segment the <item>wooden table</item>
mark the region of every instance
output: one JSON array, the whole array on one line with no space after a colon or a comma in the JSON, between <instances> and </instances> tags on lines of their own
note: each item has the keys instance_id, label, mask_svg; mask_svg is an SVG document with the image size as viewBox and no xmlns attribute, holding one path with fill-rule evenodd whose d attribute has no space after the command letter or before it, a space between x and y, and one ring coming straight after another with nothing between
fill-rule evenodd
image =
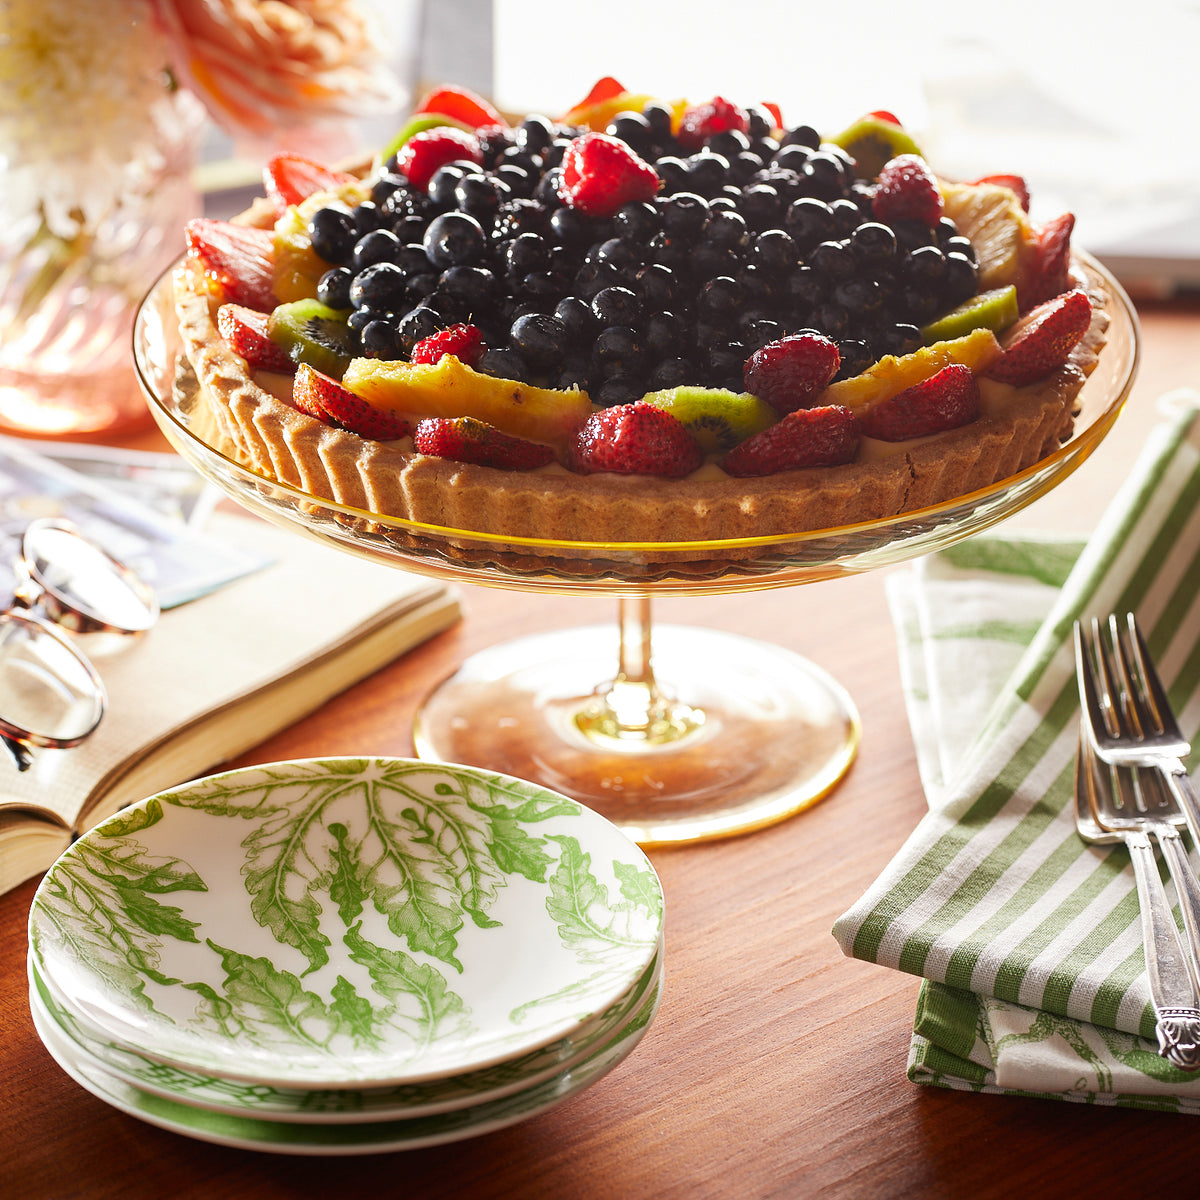
<instances>
[{"instance_id":1,"label":"wooden table","mask_svg":"<svg viewBox=\"0 0 1200 1200\"><path fill-rule=\"evenodd\" d=\"M634 1055L594 1086L546 1114L464 1143L398 1154L340 1158L287 1157L222 1148L161 1131L111 1109L71 1082L43 1050L26 1007L25 922L35 881L0 899L0 1041L5 1094L0 1102L0 1195L9 1198L307 1197L389 1195L433 1197L875 1197L1040 1196L1072 1191L1140 1197L1174 1185L1181 1197L1200 1191L1200 1124L1190 1117L957 1093L911 1085L903 1075L918 984L912 977L844 958L829 933L834 920L871 884L925 810L898 680L896 646L878 574L807 587L726 597L656 601L656 618L769 637L830 669L856 698L865 728L860 756L847 779L826 801L798 817L746 837L651 852L667 898L667 988L660 1014ZM615 602L466 589L466 620L239 760L243 764L317 754L411 753L411 715L423 694L472 652L529 630L615 620ZM1153 400L1169 387L1200 385L1194 354L1200 339L1200 304L1143 305L1144 366L1129 406L1105 445L1055 492L1013 520L1027 527L1085 530L1091 526L1154 422ZM156 434L132 442L156 447Z\"/></svg>"}]
</instances>

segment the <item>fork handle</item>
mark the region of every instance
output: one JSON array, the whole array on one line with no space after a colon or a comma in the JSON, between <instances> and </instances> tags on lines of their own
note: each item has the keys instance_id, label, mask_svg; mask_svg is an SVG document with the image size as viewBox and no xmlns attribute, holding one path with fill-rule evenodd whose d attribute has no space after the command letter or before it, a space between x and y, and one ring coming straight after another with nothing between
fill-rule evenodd
<instances>
[{"instance_id":1,"label":"fork handle","mask_svg":"<svg viewBox=\"0 0 1200 1200\"><path fill-rule=\"evenodd\" d=\"M1183 813L1195 846L1200 850L1200 802L1187 770L1180 760L1171 760L1166 762L1157 763L1161 775Z\"/></svg>"},{"instance_id":2,"label":"fork handle","mask_svg":"<svg viewBox=\"0 0 1200 1200\"><path fill-rule=\"evenodd\" d=\"M1194 979L1200 982L1200 883L1192 870L1185 846L1178 830L1168 824L1156 825L1155 834L1177 892L1189 948Z\"/></svg>"},{"instance_id":3,"label":"fork handle","mask_svg":"<svg viewBox=\"0 0 1200 1200\"><path fill-rule=\"evenodd\" d=\"M1180 1070L1200 1071L1200 998L1183 950L1150 840L1146 834L1140 831L1126 833L1125 838L1135 873L1142 924L1144 948L1150 991L1156 1014L1156 1028L1160 1054Z\"/></svg>"}]
</instances>

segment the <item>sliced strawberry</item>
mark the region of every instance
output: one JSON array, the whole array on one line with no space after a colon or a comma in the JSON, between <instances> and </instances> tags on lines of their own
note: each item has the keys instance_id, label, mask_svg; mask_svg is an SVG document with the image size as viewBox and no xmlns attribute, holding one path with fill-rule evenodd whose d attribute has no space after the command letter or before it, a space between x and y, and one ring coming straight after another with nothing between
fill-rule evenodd
<instances>
[{"instance_id":1,"label":"sliced strawberry","mask_svg":"<svg viewBox=\"0 0 1200 1200\"><path fill-rule=\"evenodd\" d=\"M410 423L394 412L377 408L348 390L337 381L304 364L297 368L293 389L293 404L301 411L327 421L333 421L349 431L373 440L388 441L407 436L412 430Z\"/></svg>"},{"instance_id":2,"label":"sliced strawberry","mask_svg":"<svg viewBox=\"0 0 1200 1200\"><path fill-rule=\"evenodd\" d=\"M987 371L987 376L1000 382L1019 387L1044 379L1064 363L1082 339L1090 324L1092 312L1091 300L1083 290L1077 289L1046 301L1025 315L1004 334L1000 341L1002 354Z\"/></svg>"},{"instance_id":3,"label":"sliced strawberry","mask_svg":"<svg viewBox=\"0 0 1200 1200\"><path fill-rule=\"evenodd\" d=\"M186 224L185 236L189 255L201 263L206 273L222 290L227 300L262 312L270 312L278 302L272 290L274 249L272 231L209 218L194 218Z\"/></svg>"},{"instance_id":4,"label":"sliced strawberry","mask_svg":"<svg viewBox=\"0 0 1200 1200\"><path fill-rule=\"evenodd\" d=\"M654 168L639 157L625 142L606 134L592 132L574 139L567 149L563 159L559 195L564 204L591 217L602 218L611 216L626 203L652 200L660 183Z\"/></svg>"},{"instance_id":5,"label":"sliced strawberry","mask_svg":"<svg viewBox=\"0 0 1200 1200\"><path fill-rule=\"evenodd\" d=\"M1032 265L1024 281L1018 288L1019 307L1023 313L1056 296L1063 294L1072 287L1070 264L1071 238L1075 223L1074 215L1067 212L1037 228Z\"/></svg>"},{"instance_id":6,"label":"sliced strawberry","mask_svg":"<svg viewBox=\"0 0 1200 1200\"><path fill-rule=\"evenodd\" d=\"M876 404L859 421L864 435L890 442L896 442L937 433L960 427L973 421L979 416L979 387L971 368L959 363L947 366L930 377Z\"/></svg>"},{"instance_id":7,"label":"sliced strawberry","mask_svg":"<svg viewBox=\"0 0 1200 1200\"><path fill-rule=\"evenodd\" d=\"M725 456L722 465L727 473L736 477L763 476L805 467L842 465L854 459L859 443L858 421L852 410L839 406L824 406L808 409L800 409L785 416L776 424L742 442Z\"/></svg>"},{"instance_id":8,"label":"sliced strawberry","mask_svg":"<svg viewBox=\"0 0 1200 1200\"><path fill-rule=\"evenodd\" d=\"M765 101L760 104L772 117L774 121L774 128L782 130L784 127L781 107L776 102Z\"/></svg>"},{"instance_id":9,"label":"sliced strawberry","mask_svg":"<svg viewBox=\"0 0 1200 1200\"><path fill-rule=\"evenodd\" d=\"M903 128L902 123L897 116L888 110L874 110L865 115L868 117L876 119Z\"/></svg>"},{"instance_id":10,"label":"sliced strawberry","mask_svg":"<svg viewBox=\"0 0 1200 1200\"><path fill-rule=\"evenodd\" d=\"M333 189L355 181L355 176L325 166L315 161L296 154L283 153L270 158L263 170L264 187L279 216L290 206L297 204L316 192Z\"/></svg>"},{"instance_id":11,"label":"sliced strawberry","mask_svg":"<svg viewBox=\"0 0 1200 1200\"><path fill-rule=\"evenodd\" d=\"M971 182L975 184L990 184L1007 188L1016 194L1023 210L1028 213L1030 206L1030 193L1025 179L1021 176L1013 174L994 174L985 176Z\"/></svg>"},{"instance_id":12,"label":"sliced strawberry","mask_svg":"<svg viewBox=\"0 0 1200 1200\"><path fill-rule=\"evenodd\" d=\"M461 159L482 165L483 157L477 138L471 133L452 126L440 126L414 134L404 143L396 154L396 168L415 188L425 188L436 171L449 162Z\"/></svg>"},{"instance_id":13,"label":"sliced strawberry","mask_svg":"<svg viewBox=\"0 0 1200 1200\"><path fill-rule=\"evenodd\" d=\"M580 473L609 472L679 478L698 468L703 457L698 444L685 425L670 413L643 401L602 409L589 417L577 435L574 451L574 466Z\"/></svg>"},{"instance_id":14,"label":"sliced strawberry","mask_svg":"<svg viewBox=\"0 0 1200 1200\"><path fill-rule=\"evenodd\" d=\"M504 125L504 119L497 109L481 96L468 88L451 84L437 86L424 96L413 111L413 115L428 114L440 114L461 122L472 129L488 125Z\"/></svg>"},{"instance_id":15,"label":"sliced strawberry","mask_svg":"<svg viewBox=\"0 0 1200 1200\"><path fill-rule=\"evenodd\" d=\"M231 303L225 303L219 307L217 315L218 331L227 344L253 368L291 374L296 365L283 348L270 338L268 331L269 314Z\"/></svg>"},{"instance_id":16,"label":"sliced strawberry","mask_svg":"<svg viewBox=\"0 0 1200 1200\"><path fill-rule=\"evenodd\" d=\"M810 405L833 379L841 365L837 344L813 330L803 330L763 347L753 353L744 364L743 377L745 390L765 400L780 413L787 413Z\"/></svg>"},{"instance_id":17,"label":"sliced strawberry","mask_svg":"<svg viewBox=\"0 0 1200 1200\"><path fill-rule=\"evenodd\" d=\"M571 113L600 104L626 93L627 89L612 76L603 76L595 83L585 97L571 108Z\"/></svg>"},{"instance_id":18,"label":"sliced strawberry","mask_svg":"<svg viewBox=\"0 0 1200 1200\"><path fill-rule=\"evenodd\" d=\"M943 199L935 177L923 158L914 154L902 154L888 161L879 173L878 186L872 203L875 219L889 224L897 220L914 220L930 226L935 225L943 214Z\"/></svg>"},{"instance_id":19,"label":"sliced strawberry","mask_svg":"<svg viewBox=\"0 0 1200 1200\"><path fill-rule=\"evenodd\" d=\"M554 451L550 446L506 433L483 421L469 417L453 418L429 418L419 421L414 432L414 448L420 453L462 462L511 470L530 470L554 461Z\"/></svg>"},{"instance_id":20,"label":"sliced strawberry","mask_svg":"<svg viewBox=\"0 0 1200 1200\"><path fill-rule=\"evenodd\" d=\"M452 355L465 365L475 367L485 350L481 332L476 326L469 324L457 324L423 339L414 344L410 357L414 364L435 364L447 355Z\"/></svg>"},{"instance_id":21,"label":"sliced strawberry","mask_svg":"<svg viewBox=\"0 0 1200 1200\"><path fill-rule=\"evenodd\" d=\"M678 141L683 148L690 151L698 150L708 138L716 134L732 130L744 133L749 129L749 118L746 110L722 97L718 96L705 103L690 106L684 110L677 133Z\"/></svg>"}]
</instances>

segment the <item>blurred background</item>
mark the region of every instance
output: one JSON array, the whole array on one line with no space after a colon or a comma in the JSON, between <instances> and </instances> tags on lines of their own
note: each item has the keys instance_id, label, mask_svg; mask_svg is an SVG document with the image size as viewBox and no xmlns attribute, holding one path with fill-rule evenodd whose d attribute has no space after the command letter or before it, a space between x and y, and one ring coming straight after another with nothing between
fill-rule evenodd
<instances>
[{"instance_id":1,"label":"blurred background","mask_svg":"<svg viewBox=\"0 0 1200 1200\"><path fill-rule=\"evenodd\" d=\"M739 102L777 101L787 120L834 133L870 109L885 108L898 115L941 172L964 179L994 173L1022 173L1031 185L1035 218L1070 210L1078 215L1076 241L1101 256L1133 290L1153 296L1200 288L1200 150L1191 124L1200 112L1200 0L1007 0L1002 4L931 0L901 6L892 0L853 0L852 5L781 3L777 0L606 0L602 6L550 0L365 0L375 12L411 96L438 82L459 82L487 94L505 111L563 112L602 75L612 75L632 89L672 97L709 98L716 90ZM363 122L364 145L380 141L391 129L388 117Z\"/></svg>"}]
</instances>

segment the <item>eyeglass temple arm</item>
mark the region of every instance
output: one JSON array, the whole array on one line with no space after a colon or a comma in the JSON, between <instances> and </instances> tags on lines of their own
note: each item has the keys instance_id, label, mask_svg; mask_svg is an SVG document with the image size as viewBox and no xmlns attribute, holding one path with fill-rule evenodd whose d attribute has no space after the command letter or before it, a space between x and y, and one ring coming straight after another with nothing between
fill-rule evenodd
<instances>
[{"instance_id":1,"label":"eyeglass temple arm","mask_svg":"<svg viewBox=\"0 0 1200 1200\"><path fill-rule=\"evenodd\" d=\"M22 772L28 769L32 765L33 759L31 751L24 745L12 738L4 734L0 734L0 739L11 755L18 770Z\"/></svg>"}]
</instances>

